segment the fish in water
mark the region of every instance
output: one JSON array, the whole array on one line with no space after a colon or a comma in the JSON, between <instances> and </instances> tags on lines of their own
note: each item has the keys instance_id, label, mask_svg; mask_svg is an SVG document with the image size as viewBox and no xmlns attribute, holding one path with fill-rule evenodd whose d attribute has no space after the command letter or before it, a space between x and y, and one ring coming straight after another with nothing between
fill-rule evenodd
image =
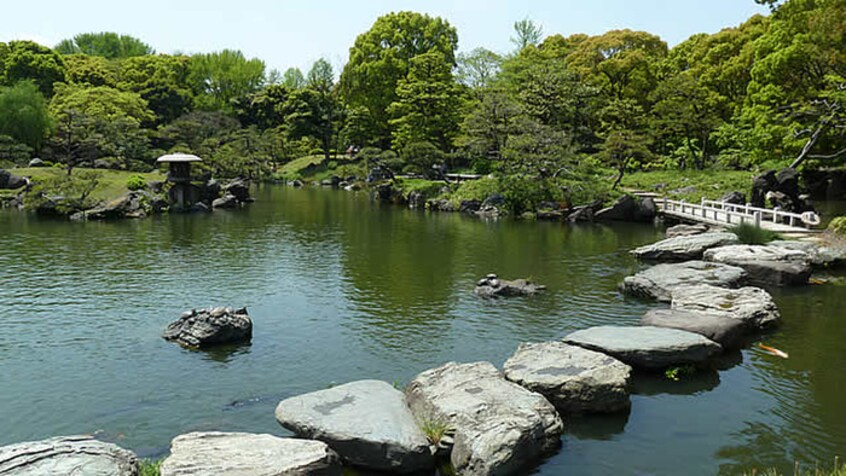
<instances>
[{"instance_id":1,"label":"fish in water","mask_svg":"<svg viewBox=\"0 0 846 476\"><path fill-rule=\"evenodd\" d=\"M758 346L761 349L772 355L786 359L789 358L788 353L772 347L759 343Z\"/></svg>"}]
</instances>

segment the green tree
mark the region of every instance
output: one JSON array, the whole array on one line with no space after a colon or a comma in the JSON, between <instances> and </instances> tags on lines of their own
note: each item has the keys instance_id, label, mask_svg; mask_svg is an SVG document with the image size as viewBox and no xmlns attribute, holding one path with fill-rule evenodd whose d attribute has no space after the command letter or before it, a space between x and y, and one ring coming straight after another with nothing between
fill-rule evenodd
<instances>
[{"instance_id":1,"label":"green tree","mask_svg":"<svg viewBox=\"0 0 846 476\"><path fill-rule=\"evenodd\" d=\"M292 67L287 69L284 73L281 80L281 84L292 90L299 89L306 86L306 82L305 78L302 72L299 68Z\"/></svg>"},{"instance_id":2,"label":"green tree","mask_svg":"<svg viewBox=\"0 0 846 476\"><path fill-rule=\"evenodd\" d=\"M62 57L51 49L30 41L11 41L7 45L0 43L0 84L11 85L23 80L33 80L46 97L52 96L55 83L64 82L66 78L66 66Z\"/></svg>"},{"instance_id":3,"label":"green tree","mask_svg":"<svg viewBox=\"0 0 846 476\"><path fill-rule=\"evenodd\" d=\"M325 159L329 160L338 128L338 122L340 118L341 109L336 97L332 92L309 87L297 90L291 93L285 107L287 113L285 121L288 126L291 136L295 138L311 137L319 141Z\"/></svg>"},{"instance_id":4,"label":"green tree","mask_svg":"<svg viewBox=\"0 0 846 476\"><path fill-rule=\"evenodd\" d=\"M149 108L154 112L157 124L169 123L189 111L193 102L193 97L189 80L189 70L190 58L185 56L152 55L134 57L121 61L118 76L118 89L137 93L148 102Z\"/></svg>"},{"instance_id":5,"label":"green tree","mask_svg":"<svg viewBox=\"0 0 846 476\"><path fill-rule=\"evenodd\" d=\"M460 135L457 139L457 144L475 161L498 161L502 159L502 152L507 145L510 137L519 133L522 123L527 116L523 107L509 92L502 88L489 87L482 90L479 98L467 105L460 130Z\"/></svg>"},{"instance_id":6,"label":"green tree","mask_svg":"<svg viewBox=\"0 0 846 476\"><path fill-rule=\"evenodd\" d=\"M285 107L292 90L282 84L272 84L256 92L234 100L235 113L242 125L246 126L255 125L261 130L271 129L283 125L286 113Z\"/></svg>"},{"instance_id":7,"label":"green tree","mask_svg":"<svg viewBox=\"0 0 846 476\"><path fill-rule=\"evenodd\" d=\"M104 57L108 59L118 59L155 54L154 49L142 41L129 35L122 35L112 32L102 32L98 33L85 33L79 34L70 39L63 40L54 48L58 53L66 55L81 54Z\"/></svg>"},{"instance_id":8,"label":"green tree","mask_svg":"<svg viewBox=\"0 0 846 476\"><path fill-rule=\"evenodd\" d=\"M500 70L502 62L502 57L496 53L483 48L477 48L467 53L463 53L459 54L457 62L457 78L459 82L475 90L478 90L490 85L497 76Z\"/></svg>"},{"instance_id":9,"label":"green tree","mask_svg":"<svg viewBox=\"0 0 846 476\"><path fill-rule=\"evenodd\" d=\"M204 54L199 54L191 57L190 66L190 80L194 88L197 106L203 109L231 111L231 100L259 90L263 85L265 77L265 63L258 59L247 59L240 51L224 50L219 52Z\"/></svg>"},{"instance_id":10,"label":"green tree","mask_svg":"<svg viewBox=\"0 0 846 476\"><path fill-rule=\"evenodd\" d=\"M617 176L612 186L614 190L620 183L626 172L631 168L642 165L653 156L649 148L651 140L645 131L646 127L646 114L638 102L632 99L614 99L601 111L602 129L601 135L603 139L598 156L603 162L617 170Z\"/></svg>"},{"instance_id":11,"label":"green tree","mask_svg":"<svg viewBox=\"0 0 846 476\"><path fill-rule=\"evenodd\" d=\"M446 61L443 54L437 51L431 51L412 58L407 78L400 80L396 88L397 100L389 106L389 113L394 117L389 121L393 129L394 145L396 149L401 150L410 143L431 142L444 151L450 150L460 120L461 91L451 72L453 63Z\"/></svg>"},{"instance_id":12,"label":"green tree","mask_svg":"<svg viewBox=\"0 0 846 476\"><path fill-rule=\"evenodd\" d=\"M92 86L104 86L115 87L117 83L116 67L106 59L102 57L79 54L66 55L64 59L67 68L66 73L66 82L82 84Z\"/></svg>"},{"instance_id":13,"label":"green tree","mask_svg":"<svg viewBox=\"0 0 846 476\"><path fill-rule=\"evenodd\" d=\"M43 142L52 129L53 122L48 112L47 102L35 84L29 81L22 81L12 87L6 88L0 88L0 135L8 136L20 143L28 146L37 152L40 152Z\"/></svg>"},{"instance_id":14,"label":"green tree","mask_svg":"<svg viewBox=\"0 0 846 476\"><path fill-rule=\"evenodd\" d=\"M340 79L341 95L349 106L366 108L372 121L372 134L368 142L387 148L390 142L390 132L388 107L397 101L397 84L408 76L411 58L435 50L442 55L443 61L451 67L455 65L455 51L458 40L456 31L446 20L412 12L389 13L378 18L370 30L358 36L350 52L349 60L344 69Z\"/></svg>"},{"instance_id":15,"label":"green tree","mask_svg":"<svg viewBox=\"0 0 846 476\"><path fill-rule=\"evenodd\" d=\"M318 91L328 92L334 87L334 73L333 68L329 62L326 59L322 58L315 62L310 70L309 70L306 82L307 86Z\"/></svg>"},{"instance_id":16,"label":"green tree","mask_svg":"<svg viewBox=\"0 0 846 476\"><path fill-rule=\"evenodd\" d=\"M543 34L543 30L541 26L536 24L531 20L526 18L515 22L513 26L515 36L510 39L510 40L515 46L518 53L528 46L537 46L541 41Z\"/></svg>"}]
</instances>

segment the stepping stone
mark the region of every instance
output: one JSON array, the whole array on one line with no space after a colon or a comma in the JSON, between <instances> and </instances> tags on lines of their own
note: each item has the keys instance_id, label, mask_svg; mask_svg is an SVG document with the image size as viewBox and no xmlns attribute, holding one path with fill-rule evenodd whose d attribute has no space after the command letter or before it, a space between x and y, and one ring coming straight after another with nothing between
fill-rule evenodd
<instances>
[{"instance_id":1,"label":"stepping stone","mask_svg":"<svg viewBox=\"0 0 846 476\"><path fill-rule=\"evenodd\" d=\"M630 253L640 259L646 260L675 262L702 259L703 254L707 249L739 243L736 234L723 232L714 232L688 236L679 236L663 240L653 244L638 248Z\"/></svg>"},{"instance_id":2,"label":"stepping stone","mask_svg":"<svg viewBox=\"0 0 846 476\"><path fill-rule=\"evenodd\" d=\"M403 394L388 383L375 380L363 380L283 400L278 404L275 414L278 422L301 437L322 441L328 444L347 464L370 470L409 473L428 470L434 467L434 460L429 448L429 441L418 425L405 403Z\"/></svg>"},{"instance_id":3,"label":"stepping stone","mask_svg":"<svg viewBox=\"0 0 846 476\"><path fill-rule=\"evenodd\" d=\"M341 476L342 470L339 457L325 444L317 441L288 438L281 438L266 434L231 433L215 432L196 432L178 436L172 440L171 455L161 464L161 476L265 476L269 475L324 476Z\"/></svg>"},{"instance_id":4,"label":"stepping stone","mask_svg":"<svg viewBox=\"0 0 846 476\"><path fill-rule=\"evenodd\" d=\"M702 261L689 261L675 264L660 264L647 269L633 276L626 277L621 286L624 293L629 295L657 300L661 302L670 302L672 290L679 286L695 284L710 284L716 286L733 288L743 284L748 274L741 268L718 263L709 263Z\"/></svg>"},{"instance_id":5,"label":"stepping stone","mask_svg":"<svg viewBox=\"0 0 846 476\"><path fill-rule=\"evenodd\" d=\"M703 234L709 231L709 226L702 224L690 225L684 224L681 224L668 228L665 233L665 238L672 238L682 236L691 236Z\"/></svg>"},{"instance_id":6,"label":"stepping stone","mask_svg":"<svg viewBox=\"0 0 846 476\"><path fill-rule=\"evenodd\" d=\"M673 309L658 309L650 311L641 318L640 323L645 326L662 327L682 330L699 334L721 345L725 348L735 348L741 341L747 332L747 326L740 320L713 313L686 311Z\"/></svg>"},{"instance_id":7,"label":"stepping stone","mask_svg":"<svg viewBox=\"0 0 846 476\"><path fill-rule=\"evenodd\" d=\"M112 444L98 441L89 436L67 436L0 447L0 475L9 476L79 475L84 476L137 476L139 469L138 460L134 453Z\"/></svg>"},{"instance_id":8,"label":"stepping stone","mask_svg":"<svg viewBox=\"0 0 846 476\"><path fill-rule=\"evenodd\" d=\"M559 447L563 424L554 407L542 396L504 379L494 366L486 361L466 364L449 363L418 375L406 389L406 400L418 420L447 426L454 431L454 445L450 458L456 473L463 475L518 475L528 473L531 465Z\"/></svg>"},{"instance_id":9,"label":"stepping stone","mask_svg":"<svg viewBox=\"0 0 846 476\"><path fill-rule=\"evenodd\" d=\"M525 343L520 345L516 353L505 362L504 369L505 378L535 392L542 394L561 412L612 412L627 409L630 405L628 387L632 369L627 365L607 355L561 342L549 342L545 343Z\"/></svg>"},{"instance_id":10,"label":"stepping stone","mask_svg":"<svg viewBox=\"0 0 846 476\"><path fill-rule=\"evenodd\" d=\"M812 271L809 262L810 258L806 252L798 250L772 246L740 245L733 245L708 250L703 254L705 261L727 264L744 268L748 273L752 284L764 286L771 285L777 286L800 285L807 284Z\"/></svg>"},{"instance_id":11,"label":"stepping stone","mask_svg":"<svg viewBox=\"0 0 846 476\"><path fill-rule=\"evenodd\" d=\"M846 260L846 248L833 245L829 245L824 242L804 241L793 241L777 240L767 244L767 246L771 247L802 251L806 253L810 264L814 267L829 267L842 265Z\"/></svg>"},{"instance_id":12,"label":"stepping stone","mask_svg":"<svg viewBox=\"0 0 846 476\"><path fill-rule=\"evenodd\" d=\"M722 349L720 345L698 334L675 329L648 326L640 327L598 326L575 332L565 337L564 342L607 354L635 367L650 369L661 369L673 365L697 363L702 362L720 353Z\"/></svg>"},{"instance_id":13,"label":"stepping stone","mask_svg":"<svg viewBox=\"0 0 846 476\"><path fill-rule=\"evenodd\" d=\"M675 310L710 313L740 320L750 329L754 330L765 329L776 325L780 318L779 311L770 294L762 289L753 287L745 287L737 289L728 289L707 285L695 285L675 288L673 292L671 308Z\"/></svg>"}]
</instances>

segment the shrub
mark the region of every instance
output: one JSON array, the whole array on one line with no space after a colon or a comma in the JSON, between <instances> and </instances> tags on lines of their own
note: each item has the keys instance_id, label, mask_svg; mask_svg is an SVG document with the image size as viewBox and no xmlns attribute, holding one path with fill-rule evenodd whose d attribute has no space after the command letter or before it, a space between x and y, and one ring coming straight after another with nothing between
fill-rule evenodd
<instances>
[{"instance_id":1,"label":"shrub","mask_svg":"<svg viewBox=\"0 0 846 476\"><path fill-rule=\"evenodd\" d=\"M748 245L762 245L782 238L778 233L749 224L744 223L730 229L731 232L738 236L740 243Z\"/></svg>"},{"instance_id":2,"label":"shrub","mask_svg":"<svg viewBox=\"0 0 846 476\"><path fill-rule=\"evenodd\" d=\"M144 177L140 175L136 174L132 175L127 179L126 186L129 190L134 191L142 189L146 187L146 181Z\"/></svg>"},{"instance_id":3,"label":"shrub","mask_svg":"<svg viewBox=\"0 0 846 476\"><path fill-rule=\"evenodd\" d=\"M411 143L404 147L400 155L405 163L405 170L409 172L414 172L428 175L432 175L432 165L444 163L446 156L441 150L429 142L422 141Z\"/></svg>"},{"instance_id":4,"label":"shrub","mask_svg":"<svg viewBox=\"0 0 846 476\"><path fill-rule=\"evenodd\" d=\"M374 160L379 160L382 153L381 149L374 147L363 147L355 156L355 160L370 162Z\"/></svg>"},{"instance_id":5,"label":"shrub","mask_svg":"<svg viewBox=\"0 0 846 476\"><path fill-rule=\"evenodd\" d=\"M837 217L832 220L829 225L828 230L839 235L846 236L846 216L840 216L842 217Z\"/></svg>"},{"instance_id":6,"label":"shrub","mask_svg":"<svg viewBox=\"0 0 846 476\"><path fill-rule=\"evenodd\" d=\"M160 459L159 461L141 460L140 463L140 476L159 476L161 473L161 469L160 469L162 461Z\"/></svg>"}]
</instances>

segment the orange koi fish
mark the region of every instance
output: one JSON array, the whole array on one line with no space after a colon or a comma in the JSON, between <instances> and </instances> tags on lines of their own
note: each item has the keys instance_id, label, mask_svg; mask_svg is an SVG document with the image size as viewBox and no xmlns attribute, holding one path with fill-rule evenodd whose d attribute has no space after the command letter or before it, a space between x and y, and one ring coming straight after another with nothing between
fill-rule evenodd
<instances>
[{"instance_id":1,"label":"orange koi fish","mask_svg":"<svg viewBox=\"0 0 846 476\"><path fill-rule=\"evenodd\" d=\"M761 349L769 353L770 354L781 358L788 359L789 357L788 353L772 347L759 343L758 346Z\"/></svg>"}]
</instances>

